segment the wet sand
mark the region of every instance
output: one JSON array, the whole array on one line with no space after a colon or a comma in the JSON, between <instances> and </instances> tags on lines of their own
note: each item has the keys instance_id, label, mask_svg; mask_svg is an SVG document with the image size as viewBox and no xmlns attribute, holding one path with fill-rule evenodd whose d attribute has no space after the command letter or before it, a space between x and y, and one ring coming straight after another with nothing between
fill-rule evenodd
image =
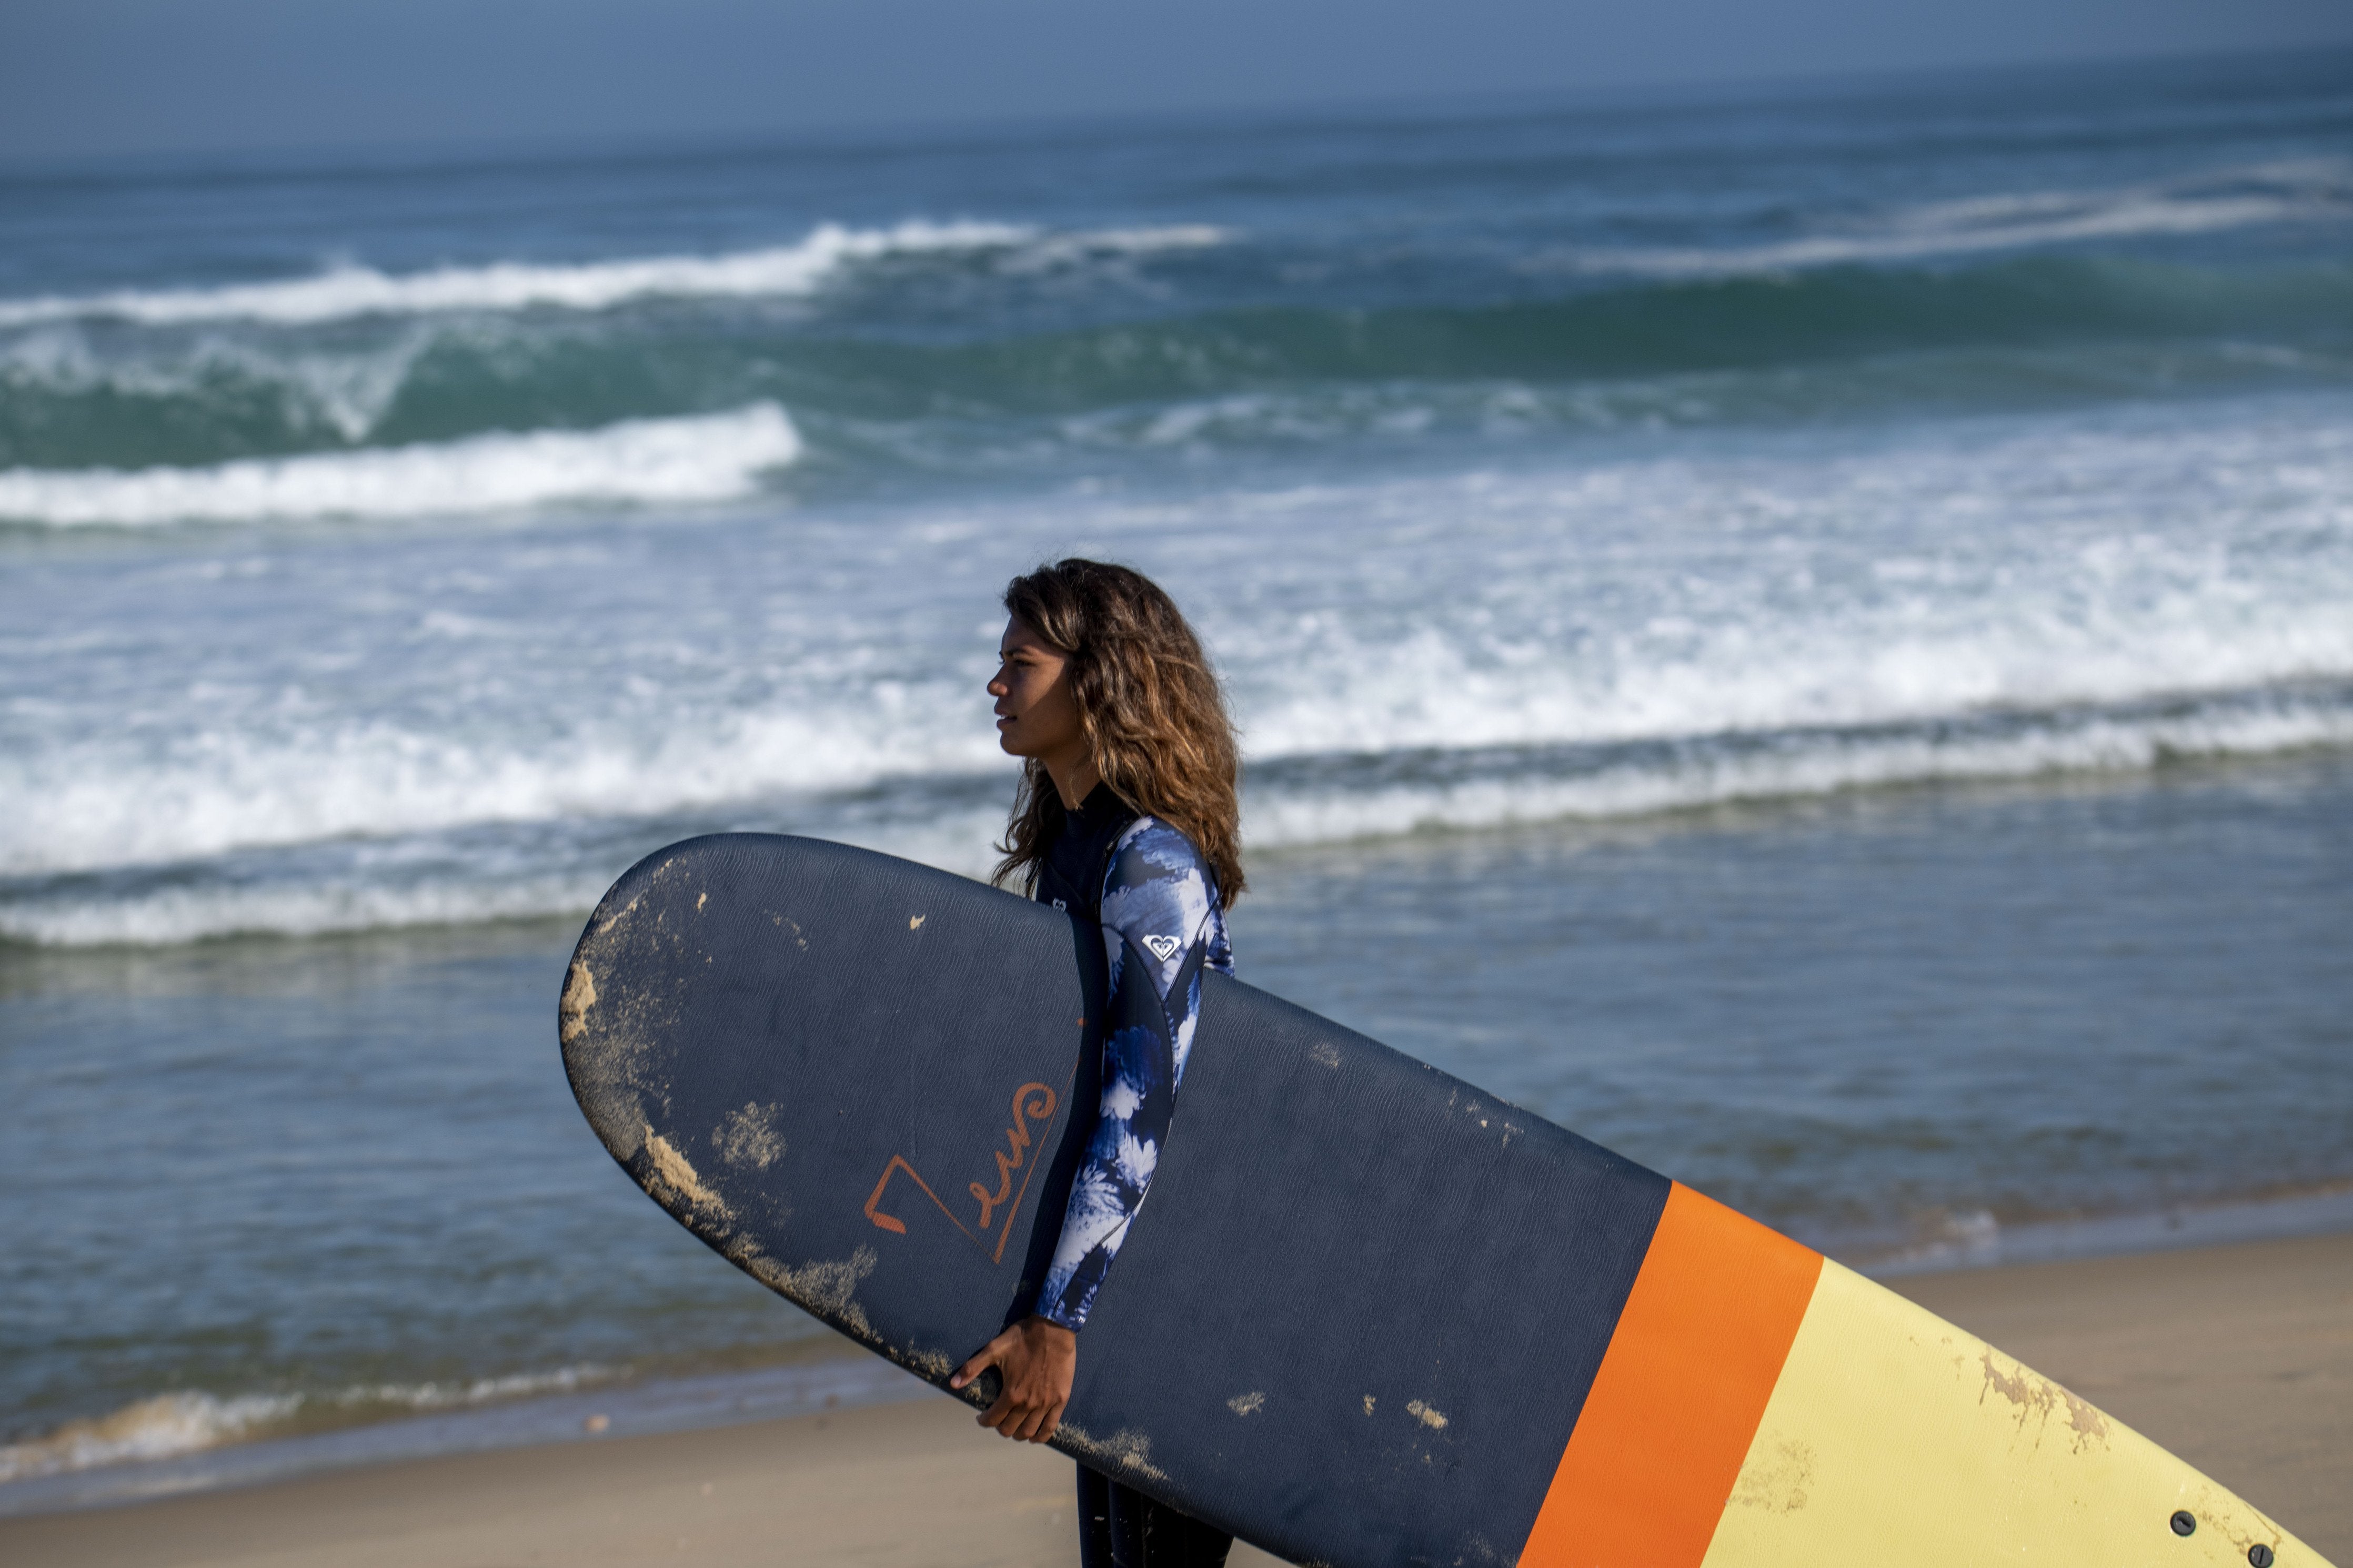
<instances>
[{"instance_id":1,"label":"wet sand","mask_svg":"<svg viewBox=\"0 0 2353 1568\"><path fill-rule=\"evenodd\" d=\"M219 1564L297 1568L480 1568L506 1564L807 1564L828 1568L1006 1568L1075 1563L1070 1461L977 1432L965 1409L944 1398L745 1426L555 1446L397 1464L110 1510L0 1521L0 1561L33 1568ZM2353 1235L1910 1278L1894 1282L1907 1295L2018 1356L2204 1469L2337 1562L2353 1566ZM1234 1568L1262 1568L1270 1558L1238 1548Z\"/></svg>"}]
</instances>

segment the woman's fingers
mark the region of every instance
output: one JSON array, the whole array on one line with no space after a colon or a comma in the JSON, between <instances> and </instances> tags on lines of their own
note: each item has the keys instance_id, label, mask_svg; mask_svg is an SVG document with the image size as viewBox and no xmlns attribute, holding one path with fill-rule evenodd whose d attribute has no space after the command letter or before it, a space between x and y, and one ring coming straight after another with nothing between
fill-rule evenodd
<instances>
[{"instance_id":1,"label":"woman's fingers","mask_svg":"<svg viewBox=\"0 0 2353 1568\"><path fill-rule=\"evenodd\" d=\"M950 1378L950 1389L960 1390L992 1364L1006 1369L1008 1386L1013 1380L1010 1368L1006 1366L1007 1354L1021 1348L1018 1333L1009 1330L998 1334L971 1358Z\"/></svg>"},{"instance_id":2,"label":"woman's fingers","mask_svg":"<svg viewBox=\"0 0 2353 1568\"><path fill-rule=\"evenodd\" d=\"M1008 1439L1045 1443L1058 1429L1062 1403L1056 1401L1042 1401L1032 1395L1026 1396L1008 1392L978 1417L980 1424L995 1430Z\"/></svg>"},{"instance_id":3,"label":"woman's fingers","mask_svg":"<svg viewBox=\"0 0 2353 1568\"><path fill-rule=\"evenodd\" d=\"M1057 1370L1050 1354L1040 1354L1026 1337L1020 1324L998 1334L950 1378L950 1388L961 1390L993 1364L1003 1376L998 1397L976 1417L978 1424L1015 1441L1046 1442L1054 1435L1068 1397L1068 1370Z\"/></svg>"},{"instance_id":4,"label":"woman's fingers","mask_svg":"<svg viewBox=\"0 0 2353 1568\"><path fill-rule=\"evenodd\" d=\"M998 1430L1005 1436L1015 1440L1033 1442L1042 1441L1050 1435L1056 1424L1057 1410L1050 1405L1026 1400L1017 1405Z\"/></svg>"},{"instance_id":5,"label":"woman's fingers","mask_svg":"<svg viewBox=\"0 0 2353 1568\"><path fill-rule=\"evenodd\" d=\"M949 1385L952 1390L961 1390L983 1371L995 1363L993 1342L991 1346L986 1347L965 1363L951 1377Z\"/></svg>"}]
</instances>

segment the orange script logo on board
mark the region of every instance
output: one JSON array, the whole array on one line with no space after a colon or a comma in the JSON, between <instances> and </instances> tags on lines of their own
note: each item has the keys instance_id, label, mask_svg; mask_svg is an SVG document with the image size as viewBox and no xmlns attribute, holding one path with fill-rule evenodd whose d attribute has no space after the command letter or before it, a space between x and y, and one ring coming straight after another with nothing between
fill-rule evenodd
<instances>
[{"instance_id":1,"label":"orange script logo on board","mask_svg":"<svg viewBox=\"0 0 2353 1568\"><path fill-rule=\"evenodd\" d=\"M1053 1113L1059 1100L1053 1089L1041 1082L1029 1082L1018 1089L1012 1097L1007 1150L994 1153L997 1181L994 1192L979 1181L969 1183L967 1192L979 1204L976 1227L965 1226L902 1156L893 1154L861 1211L875 1226L895 1234L906 1235L905 1221L881 1211L881 1205L893 1175L902 1170L959 1231L987 1249L986 1234L996 1222L998 1232L991 1261L1000 1261L1012 1224L1037 1165L1028 1155L1032 1141L1031 1123L1043 1124ZM1023 1173L1018 1190L1013 1180L1016 1171Z\"/></svg>"}]
</instances>

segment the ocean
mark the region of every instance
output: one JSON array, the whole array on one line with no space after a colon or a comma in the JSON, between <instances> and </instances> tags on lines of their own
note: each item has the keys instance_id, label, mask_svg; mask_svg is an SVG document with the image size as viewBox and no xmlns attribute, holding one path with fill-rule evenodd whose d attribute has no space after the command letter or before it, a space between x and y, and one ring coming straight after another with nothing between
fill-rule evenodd
<instances>
[{"instance_id":1,"label":"ocean","mask_svg":"<svg viewBox=\"0 0 2353 1568\"><path fill-rule=\"evenodd\" d=\"M1205 633L1244 731L1250 893L1232 915L1240 972L1880 1272L2353 1226L2353 56L2334 53L1654 94L733 143L149 162L0 170L0 1089L17 1142L0 1217L0 1510L109 1500L371 1456L766 1414L898 1387L807 1356L819 1329L670 1224L613 1167L571 1105L554 1047L554 999L580 917L635 858L688 834L736 827L823 835L984 876L1012 788L986 697L1006 578L1062 552L1107 554L1157 575Z\"/></svg>"}]
</instances>

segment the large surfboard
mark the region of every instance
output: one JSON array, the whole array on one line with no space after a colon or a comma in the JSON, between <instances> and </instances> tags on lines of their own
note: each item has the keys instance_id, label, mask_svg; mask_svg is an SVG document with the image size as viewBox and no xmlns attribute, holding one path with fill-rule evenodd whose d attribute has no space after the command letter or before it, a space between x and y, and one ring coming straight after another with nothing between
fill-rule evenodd
<instances>
[{"instance_id":1,"label":"large surfboard","mask_svg":"<svg viewBox=\"0 0 2353 1568\"><path fill-rule=\"evenodd\" d=\"M2264 1515L2060 1386L1896 1295L1699 1194L1419 1062L1245 984L1211 973L1176 1117L1147 1200L1082 1332L1074 1388L1058 1448L1291 1561L1347 1568L1522 1563L1528 1568L1819 1568L2052 1563L2072 1568L2316 1568L2321 1560ZM819 840L733 834L682 842L639 863L607 896L582 935L559 1005L564 1060L581 1106L603 1142L650 1197L721 1254L835 1329L935 1385L1028 1305L1052 1247L1098 1087L1089 998L1103 994L1099 935L1063 913L914 864Z\"/></svg>"}]
</instances>

